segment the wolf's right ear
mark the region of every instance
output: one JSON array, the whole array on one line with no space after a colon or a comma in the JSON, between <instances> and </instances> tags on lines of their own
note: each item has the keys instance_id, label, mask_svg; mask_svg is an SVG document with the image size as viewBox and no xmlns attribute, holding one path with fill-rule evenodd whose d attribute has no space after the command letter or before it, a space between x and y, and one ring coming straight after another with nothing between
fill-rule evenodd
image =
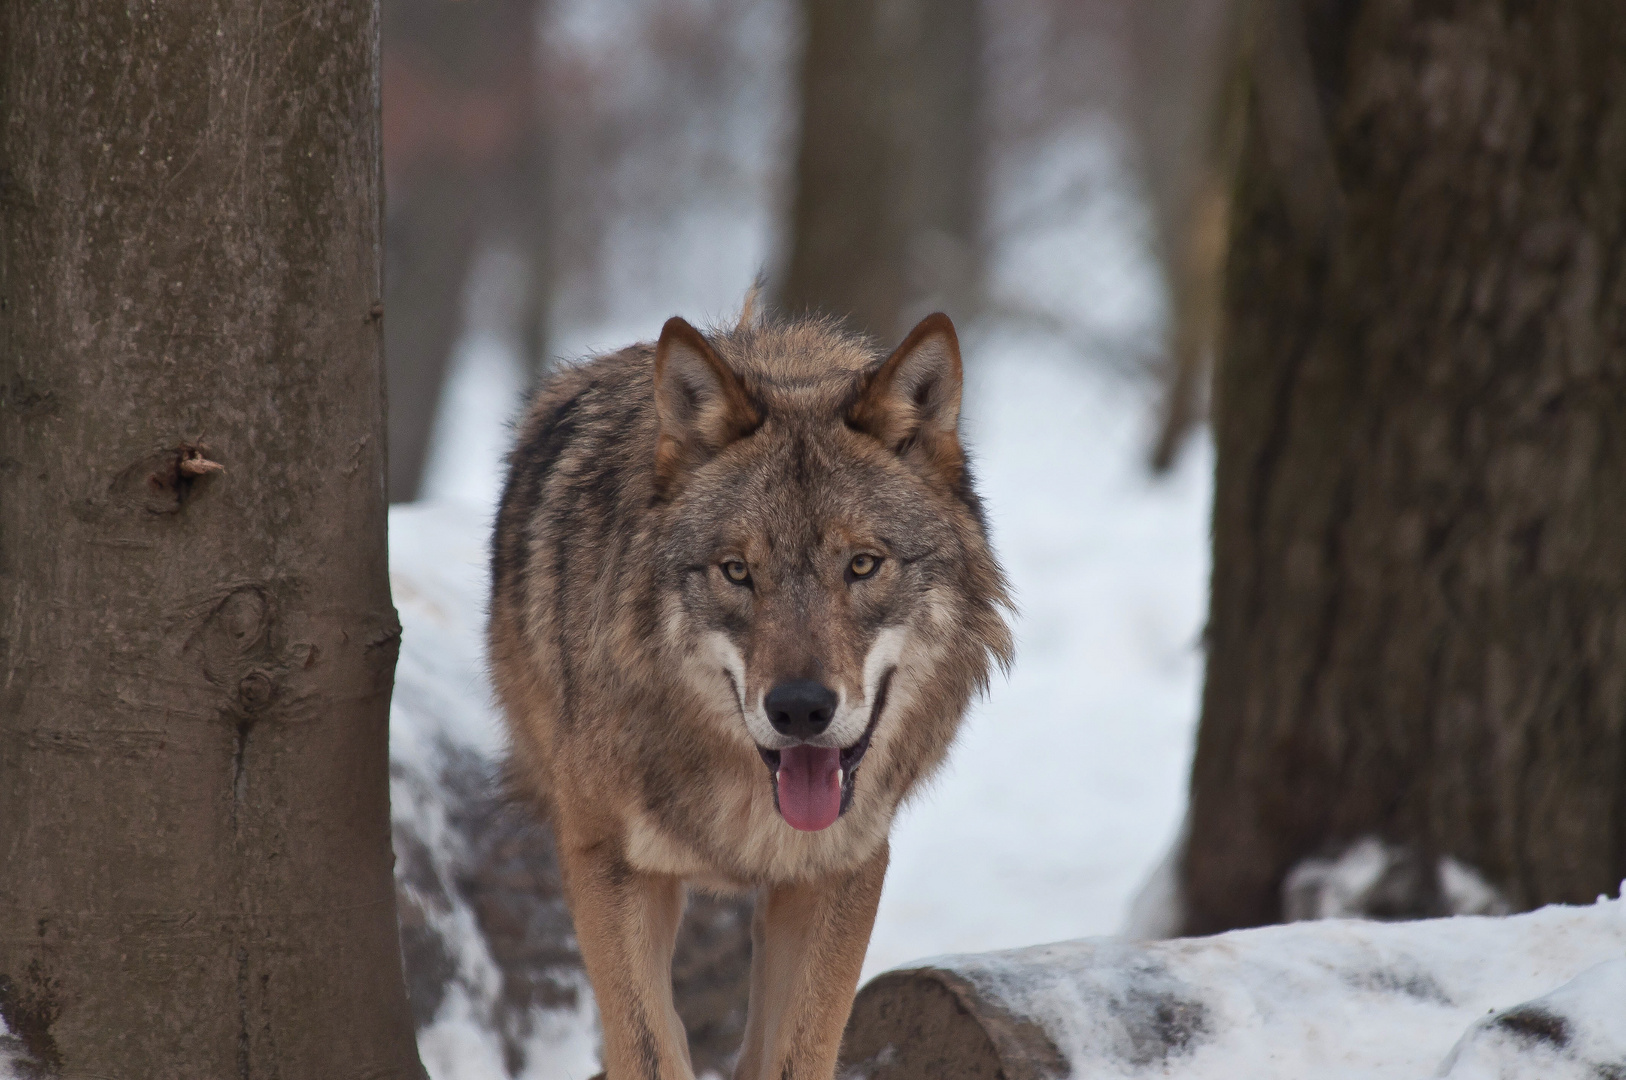
<instances>
[{"instance_id":1,"label":"wolf's right ear","mask_svg":"<svg viewBox=\"0 0 1626 1080\"><path fill-rule=\"evenodd\" d=\"M716 353L702 335L683 318L673 317L664 324L655 352L654 367L655 405L658 427L656 454L657 489L667 492L685 471L701 464L730 443L754 430L762 421L740 378Z\"/></svg>"}]
</instances>

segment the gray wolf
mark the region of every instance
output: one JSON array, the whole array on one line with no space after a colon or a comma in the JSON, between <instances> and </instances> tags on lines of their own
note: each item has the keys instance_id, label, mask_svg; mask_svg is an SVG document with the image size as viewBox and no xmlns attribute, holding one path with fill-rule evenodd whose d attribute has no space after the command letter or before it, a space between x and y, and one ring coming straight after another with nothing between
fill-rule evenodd
<instances>
[{"instance_id":1,"label":"gray wolf","mask_svg":"<svg viewBox=\"0 0 1626 1080\"><path fill-rule=\"evenodd\" d=\"M970 700L1011 656L1007 584L991 548L958 431L963 376L957 335L946 315L929 315L888 357L824 320L756 321L747 314L734 329L702 333L679 317L667 321L656 344L641 344L554 372L522 418L494 531L489 657L510 734L513 777L552 821L576 933L601 1015L608 1080L689 1080L686 1036L671 1003L670 963L686 887L755 891L747 1033L735 1071L736 1080L830 1080L867 945L888 859L888 828L901 801L942 763Z\"/></svg>"}]
</instances>

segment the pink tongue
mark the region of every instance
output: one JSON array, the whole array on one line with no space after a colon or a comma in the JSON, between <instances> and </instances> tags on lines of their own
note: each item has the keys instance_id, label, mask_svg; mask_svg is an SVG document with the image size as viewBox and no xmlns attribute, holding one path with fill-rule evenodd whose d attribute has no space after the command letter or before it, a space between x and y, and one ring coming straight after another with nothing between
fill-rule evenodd
<instances>
[{"instance_id":1,"label":"pink tongue","mask_svg":"<svg viewBox=\"0 0 1626 1080\"><path fill-rule=\"evenodd\" d=\"M841 790L839 780L839 749L803 745L780 750L780 764L777 776L779 808L786 821L797 830L818 831L830 826L840 814Z\"/></svg>"}]
</instances>

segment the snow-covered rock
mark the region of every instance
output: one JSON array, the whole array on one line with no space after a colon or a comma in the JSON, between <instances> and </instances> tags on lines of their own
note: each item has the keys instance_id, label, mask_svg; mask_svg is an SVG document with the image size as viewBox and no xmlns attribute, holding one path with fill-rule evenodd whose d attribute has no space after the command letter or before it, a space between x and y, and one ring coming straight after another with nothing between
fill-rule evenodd
<instances>
[{"instance_id":1,"label":"snow-covered rock","mask_svg":"<svg viewBox=\"0 0 1626 1080\"><path fill-rule=\"evenodd\" d=\"M1452 918L1401 923L1328 920L1239 931L1208 938L1142 943L1092 939L995 953L943 957L875 979L860 995L849 1030L850 1076L872 1080L954 1075L932 1056L945 1041L968 1038L954 1026L976 1022L1007 1077L1172 1078L1176 1080L1413 1078L1440 1075L1461 1078L1581 1077L1626 1079L1626 902L1602 900L1588 907L1553 906L1518 916ZM916 1045L924 1031L932 1045Z\"/></svg>"},{"instance_id":2,"label":"snow-covered rock","mask_svg":"<svg viewBox=\"0 0 1626 1080\"><path fill-rule=\"evenodd\" d=\"M596 1068L595 1016L545 836L498 797L497 766L503 744L482 661L487 510L448 502L391 508L391 584L404 629L391 710L391 806L404 963L422 1057L432 1080L495 1080L521 1076L537 1080L587 1076ZM529 947L503 951L498 940L516 938ZM492 885L500 887L508 903L492 903Z\"/></svg>"}]
</instances>

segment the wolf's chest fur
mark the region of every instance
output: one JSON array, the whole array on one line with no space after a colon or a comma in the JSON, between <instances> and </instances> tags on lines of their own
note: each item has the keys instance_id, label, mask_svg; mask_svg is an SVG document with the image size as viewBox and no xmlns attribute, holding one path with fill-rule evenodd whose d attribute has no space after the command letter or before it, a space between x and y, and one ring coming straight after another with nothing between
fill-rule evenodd
<instances>
[{"instance_id":1,"label":"wolf's chest fur","mask_svg":"<svg viewBox=\"0 0 1626 1080\"><path fill-rule=\"evenodd\" d=\"M627 861L639 870L675 876L699 887L722 892L745 891L762 882L807 880L861 864L886 840L892 813L849 812L828 829L812 834L788 828L773 804L772 796L759 765L748 779L738 776L707 786L713 811L676 828L646 807L627 808Z\"/></svg>"}]
</instances>

